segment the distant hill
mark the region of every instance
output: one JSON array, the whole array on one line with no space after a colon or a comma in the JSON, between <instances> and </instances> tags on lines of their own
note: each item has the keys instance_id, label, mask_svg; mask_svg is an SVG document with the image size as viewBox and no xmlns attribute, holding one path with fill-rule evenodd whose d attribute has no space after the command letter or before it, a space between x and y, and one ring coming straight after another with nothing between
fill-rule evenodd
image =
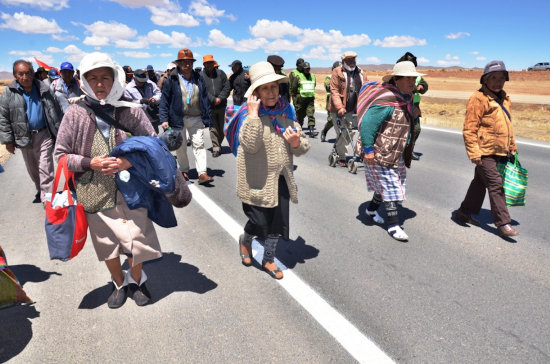
<instances>
[{"instance_id":1,"label":"distant hill","mask_svg":"<svg viewBox=\"0 0 550 364\"><path fill-rule=\"evenodd\" d=\"M364 65L358 65L363 71L367 71L388 72L392 70L394 65L392 64L370 64ZM482 70L479 68L465 68L456 66L448 67L421 66L420 66L416 69L420 71L422 70L426 71L433 70L446 70L450 71L465 70ZM311 70L312 73L330 73L332 68L328 67L313 67ZM287 74L293 70L293 69L284 69Z\"/></svg>"},{"instance_id":2,"label":"distant hill","mask_svg":"<svg viewBox=\"0 0 550 364\"><path fill-rule=\"evenodd\" d=\"M12 80L14 78L12 73L10 72L0 72L0 80Z\"/></svg>"}]
</instances>

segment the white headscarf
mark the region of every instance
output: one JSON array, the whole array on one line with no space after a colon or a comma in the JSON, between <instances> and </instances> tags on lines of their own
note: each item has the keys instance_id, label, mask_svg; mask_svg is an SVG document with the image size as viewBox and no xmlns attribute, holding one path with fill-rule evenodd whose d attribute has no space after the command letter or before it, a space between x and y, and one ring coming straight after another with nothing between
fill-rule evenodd
<instances>
[{"instance_id":1,"label":"white headscarf","mask_svg":"<svg viewBox=\"0 0 550 364\"><path fill-rule=\"evenodd\" d=\"M108 104L117 107L123 106L132 107L141 107L140 104L129 102L119 100L124 93L126 82L125 72L119 64L112 60L108 54L97 52L92 52L94 53L87 54L81 61L79 68L82 76L81 79L81 88L84 94L93 99L98 101L102 105ZM99 100L88 83L85 76L87 72L102 67L107 67L113 69L114 77L113 85L110 92L106 98L102 100Z\"/></svg>"}]
</instances>

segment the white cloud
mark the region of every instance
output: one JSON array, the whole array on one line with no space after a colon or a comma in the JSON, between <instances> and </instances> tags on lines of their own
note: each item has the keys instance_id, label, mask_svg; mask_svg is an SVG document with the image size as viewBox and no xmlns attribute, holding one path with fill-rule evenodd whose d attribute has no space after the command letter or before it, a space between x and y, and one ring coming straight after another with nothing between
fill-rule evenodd
<instances>
[{"instance_id":1,"label":"white cloud","mask_svg":"<svg viewBox=\"0 0 550 364\"><path fill-rule=\"evenodd\" d=\"M302 32L302 30L286 21L272 21L265 19L259 19L255 25L249 27L250 32L254 37L259 38L275 39L282 38L286 36L299 36Z\"/></svg>"},{"instance_id":2,"label":"white cloud","mask_svg":"<svg viewBox=\"0 0 550 364\"><path fill-rule=\"evenodd\" d=\"M135 8L147 6L160 6L164 5L168 1L164 0L108 0L112 2L118 3L124 6L129 7Z\"/></svg>"},{"instance_id":3,"label":"white cloud","mask_svg":"<svg viewBox=\"0 0 550 364\"><path fill-rule=\"evenodd\" d=\"M424 39L420 39L410 36L400 36L394 35L396 36L392 36L386 37L382 40L377 39L373 44L376 46L382 46L383 48L398 47L424 46L428 42Z\"/></svg>"},{"instance_id":4,"label":"white cloud","mask_svg":"<svg viewBox=\"0 0 550 364\"><path fill-rule=\"evenodd\" d=\"M212 29L209 34L209 40L208 45L211 46L216 46L222 48L231 48L235 46L235 42L233 39L226 36L219 30L217 29Z\"/></svg>"},{"instance_id":5,"label":"white cloud","mask_svg":"<svg viewBox=\"0 0 550 364\"><path fill-rule=\"evenodd\" d=\"M253 38L249 39L245 39L241 40L236 43L236 49L238 49L240 53L241 52L247 52L262 48L266 46L268 42L265 38Z\"/></svg>"},{"instance_id":6,"label":"white cloud","mask_svg":"<svg viewBox=\"0 0 550 364\"><path fill-rule=\"evenodd\" d=\"M232 20L237 19L232 15L228 14L228 15L225 14L225 10L218 10L215 5L211 5L205 0L195 0L197 1L192 1L189 7L189 12L193 15L204 19L204 20L207 25L211 25L213 23L220 23L218 18L222 17L226 17Z\"/></svg>"},{"instance_id":7,"label":"white cloud","mask_svg":"<svg viewBox=\"0 0 550 364\"><path fill-rule=\"evenodd\" d=\"M378 57L374 57L375 56L371 57L366 57L365 60L366 62L374 64L380 64L381 62L381 61Z\"/></svg>"},{"instance_id":8,"label":"white cloud","mask_svg":"<svg viewBox=\"0 0 550 364\"><path fill-rule=\"evenodd\" d=\"M143 52L131 51L128 51L124 52L119 52L122 54L127 57L134 58L150 58L154 56L149 53L150 52Z\"/></svg>"},{"instance_id":9,"label":"white cloud","mask_svg":"<svg viewBox=\"0 0 550 364\"><path fill-rule=\"evenodd\" d=\"M194 43L192 42L190 37L189 37L184 33L183 33L172 31L171 34L171 48L188 48L192 46L196 46L200 45L198 43Z\"/></svg>"},{"instance_id":10,"label":"white cloud","mask_svg":"<svg viewBox=\"0 0 550 364\"><path fill-rule=\"evenodd\" d=\"M174 57L174 54L170 53L161 53L157 56L162 57Z\"/></svg>"},{"instance_id":11,"label":"white cloud","mask_svg":"<svg viewBox=\"0 0 550 364\"><path fill-rule=\"evenodd\" d=\"M138 32L124 24L114 21L108 23L101 21L97 21L93 23L88 25L84 24L78 24L85 27L88 33L92 33L92 37L105 37L109 38L113 40L124 39L129 39L135 37Z\"/></svg>"},{"instance_id":12,"label":"white cloud","mask_svg":"<svg viewBox=\"0 0 550 364\"><path fill-rule=\"evenodd\" d=\"M285 39L276 39L276 40L266 43L263 47L266 51L270 52L274 52L286 50L291 51L300 51L305 48L304 44L300 42L295 42Z\"/></svg>"},{"instance_id":13,"label":"white cloud","mask_svg":"<svg viewBox=\"0 0 550 364\"><path fill-rule=\"evenodd\" d=\"M35 57L41 61L53 67L54 61L53 57L49 54L44 53L40 51L33 50L29 50L21 51L13 50L15 51L10 51L9 54L14 56L18 58L26 59L32 62L35 62L34 56Z\"/></svg>"},{"instance_id":14,"label":"white cloud","mask_svg":"<svg viewBox=\"0 0 550 364\"><path fill-rule=\"evenodd\" d=\"M0 3L11 6L18 6L25 5L39 8L43 10L60 10L64 8L68 8L68 0L1 0Z\"/></svg>"},{"instance_id":15,"label":"white cloud","mask_svg":"<svg viewBox=\"0 0 550 364\"><path fill-rule=\"evenodd\" d=\"M327 48L330 53L341 53L341 49L346 49L369 45L372 41L367 34L343 35L341 31L333 30L326 32L320 29L306 29L302 31L304 35L297 40L306 46L313 45L321 45Z\"/></svg>"},{"instance_id":16,"label":"white cloud","mask_svg":"<svg viewBox=\"0 0 550 364\"><path fill-rule=\"evenodd\" d=\"M0 28L16 30L23 33L40 34L53 34L62 33L67 32L60 28L55 20L48 21L47 19L37 16L32 16L22 12L18 13L14 13L13 16L5 13L1 13L1 18L5 23L0 24Z\"/></svg>"},{"instance_id":17,"label":"white cloud","mask_svg":"<svg viewBox=\"0 0 550 364\"><path fill-rule=\"evenodd\" d=\"M480 53L477 51L473 51L469 53L473 55L477 55Z\"/></svg>"},{"instance_id":18,"label":"white cloud","mask_svg":"<svg viewBox=\"0 0 550 364\"><path fill-rule=\"evenodd\" d=\"M83 44L90 46L97 47L108 46L109 44L109 38L107 37L93 36L89 36L91 37L86 37L83 42Z\"/></svg>"},{"instance_id":19,"label":"white cloud","mask_svg":"<svg viewBox=\"0 0 550 364\"><path fill-rule=\"evenodd\" d=\"M300 54L301 58L309 59L330 60L340 59L340 55L338 54L331 54L322 46L319 46L312 48L306 53Z\"/></svg>"},{"instance_id":20,"label":"white cloud","mask_svg":"<svg viewBox=\"0 0 550 364\"><path fill-rule=\"evenodd\" d=\"M469 37L470 35L470 33L468 32L459 32L455 33L451 33L444 36L448 39L457 39L465 37Z\"/></svg>"},{"instance_id":21,"label":"white cloud","mask_svg":"<svg viewBox=\"0 0 550 364\"><path fill-rule=\"evenodd\" d=\"M417 64L429 64L430 62L430 60L424 57L420 57L418 58L417 59Z\"/></svg>"},{"instance_id":22,"label":"white cloud","mask_svg":"<svg viewBox=\"0 0 550 364\"><path fill-rule=\"evenodd\" d=\"M178 26L191 27L198 26L199 23L193 16L186 13L179 12L180 9L174 6L164 7L157 7L149 6L148 8L152 14L150 20L155 24L161 26Z\"/></svg>"},{"instance_id":23,"label":"white cloud","mask_svg":"<svg viewBox=\"0 0 550 364\"><path fill-rule=\"evenodd\" d=\"M115 40L114 45L118 48L137 49L141 49L148 48L149 44L146 38L147 37L138 37L138 39L136 40L127 40L123 39L119 40Z\"/></svg>"},{"instance_id":24,"label":"white cloud","mask_svg":"<svg viewBox=\"0 0 550 364\"><path fill-rule=\"evenodd\" d=\"M150 31L147 35L147 39L149 43L154 44L168 44L172 42L170 35L158 30L152 30L154 31Z\"/></svg>"},{"instance_id":25,"label":"white cloud","mask_svg":"<svg viewBox=\"0 0 550 364\"><path fill-rule=\"evenodd\" d=\"M75 41L80 39L77 36L73 35L68 35L52 34L52 39L60 41Z\"/></svg>"},{"instance_id":26,"label":"white cloud","mask_svg":"<svg viewBox=\"0 0 550 364\"><path fill-rule=\"evenodd\" d=\"M445 59L446 60L439 60L438 59L437 64L441 66L447 66L445 67L452 66L457 66L461 64L461 63L458 56L453 56L450 54L446 54Z\"/></svg>"},{"instance_id":27,"label":"white cloud","mask_svg":"<svg viewBox=\"0 0 550 364\"><path fill-rule=\"evenodd\" d=\"M479 61L483 61L487 60L487 58L483 56L479 56L475 58L475 59Z\"/></svg>"}]
</instances>

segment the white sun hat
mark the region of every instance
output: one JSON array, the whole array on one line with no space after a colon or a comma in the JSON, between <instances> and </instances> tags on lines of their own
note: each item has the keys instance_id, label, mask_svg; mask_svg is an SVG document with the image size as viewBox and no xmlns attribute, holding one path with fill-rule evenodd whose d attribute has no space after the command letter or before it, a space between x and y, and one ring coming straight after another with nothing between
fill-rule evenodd
<instances>
[{"instance_id":1,"label":"white sun hat","mask_svg":"<svg viewBox=\"0 0 550 364\"><path fill-rule=\"evenodd\" d=\"M383 77L383 82L388 82L394 76L411 77L424 76L425 74L417 72L413 62L409 61L403 61L395 64L393 68L392 73Z\"/></svg>"},{"instance_id":2,"label":"white sun hat","mask_svg":"<svg viewBox=\"0 0 550 364\"><path fill-rule=\"evenodd\" d=\"M250 97L251 95L258 86L272 82L277 82L279 83L284 81L288 82L288 77L284 75L276 74L274 69L270 62L262 61L251 66L249 72L251 83L251 85L246 92L244 96L246 98Z\"/></svg>"}]
</instances>

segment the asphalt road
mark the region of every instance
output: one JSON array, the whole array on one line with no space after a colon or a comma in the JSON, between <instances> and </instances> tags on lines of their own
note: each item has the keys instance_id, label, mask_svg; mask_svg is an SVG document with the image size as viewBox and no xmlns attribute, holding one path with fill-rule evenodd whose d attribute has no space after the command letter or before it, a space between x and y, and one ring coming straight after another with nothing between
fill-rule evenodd
<instances>
[{"instance_id":1,"label":"asphalt road","mask_svg":"<svg viewBox=\"0 0 550 364\"><path fill-rule=\"evenodd\" d=\"M49 261L46 246L41 205L31 204L34 193L19 152L9 160L1 176L0 240L9 262L36 304L0 310L0 361L41 363L76 362L179 362L202 363L266 362L327 363L379 362L375 356L370 359L353 355L353 335L338 337L297 301L284 284L287 278L297 277L397 363L546 363L550 361L550 260L548 215L550 170L548 160L550 145L542 143L519 144L520 161L530 171L527 206L510 208L514 226L522 233L516 240L504 240L496 235L487 202L478 218L483 222L482 228L459 226L450 219L451 212L460 205L473 174L473 166L466 157L460 133L424 127L416 150L423 155L408 171L407 198L401 210L404 228L410 238L408 243L395 242L381 226L373 225L363 213L372 195L367 192L362 167L355 176L344 169L327 166L331 145L315 139L308 154L295 160L300 204L291 206L291 241L280 243L276 256L288 267L281 285L256 267L245 268L240 264L234 226L243 226L245 219L235 192L235 159L229 152L207 162L215 180L211 187L193 185L196 197L189 207L175 211L180 226L170 229L157 229L165 258L145 265L155 303L139 308L130 300L118 311L106 308L109 276L103 264L97 261L90 241L80 255L70 262ZM212 206L203 209L198 195L207 197L228 215L212 218ZM318 125L324 125L324 116L318 113Z\"/></svg>"}]
</instances>

